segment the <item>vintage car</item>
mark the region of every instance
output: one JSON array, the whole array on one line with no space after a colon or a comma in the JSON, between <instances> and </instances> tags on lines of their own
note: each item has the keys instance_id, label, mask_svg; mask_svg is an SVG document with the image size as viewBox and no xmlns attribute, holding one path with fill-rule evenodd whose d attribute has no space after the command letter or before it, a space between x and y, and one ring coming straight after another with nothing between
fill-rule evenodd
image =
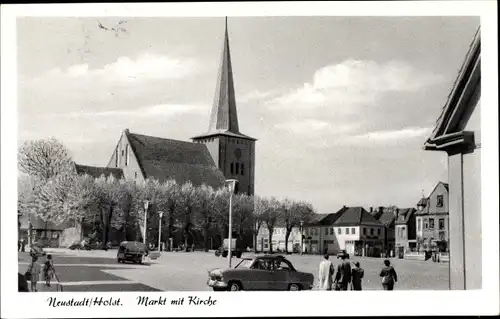
<instances>
[{"instance_id":1,"label":"vintage car","mask_svg":"<svg viewBox=\"0 0 500 319\"><path fill-rule=\"evenodd\" d=\"M337 257L338 259L344 257L347 259L349 259L350 256L349 255L346 250L341 250L337 255Z\"/></svg>"},{"instance_id":2,"label":"vintage car","mask_svg":"<svg viewBox=\"0 0 500 319\"><path fill-rule=\"evenodd\" d=\"M148 255L148 250L145 244L140 242L132 241L124 241L120 243L117 254L117 259L118 263L123 262L130 261L136 263L143 263L144 257Z\"/></svg>"},{"instance_id":3,"label":"vintage car","mask_svg":"<svg viewBox=\"0 0 500 319\"><path fill-rule=\"evenodd\" d=\"M234 268L222 269L214 269L208 271L209 278L207 283L209 287L212 287L214 291L222 291L226 290L230 291L249 290L288 290L295 291L312 289L314 280L313 274L297 271L293 266L289 260L282 256L269 256L258 256L254 258L244 258Z\"/></svg>"},{"instance_id":4,"label":"vintage car","mask_svg":"<svg viewBox=\"0 0 500 319\"><path fill-rule=\"evenodd\" d=\"M30 254L33 258L33 256L39 257L42 257L46 255L46 253L42 247L36 244L32 244L30 247Z\"/></svg>"}]
</instances>

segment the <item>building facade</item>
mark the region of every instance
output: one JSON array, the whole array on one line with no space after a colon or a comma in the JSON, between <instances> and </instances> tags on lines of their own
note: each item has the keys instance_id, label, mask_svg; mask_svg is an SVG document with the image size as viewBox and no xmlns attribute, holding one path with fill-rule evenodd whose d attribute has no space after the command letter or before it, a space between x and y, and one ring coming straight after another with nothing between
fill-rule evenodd
<instances>
[{"instance_id":1,"label":"building facade","mask_svg":"<svg viewBox=\"0 0 500 319\"><path fill-rule=\"evenodd\" d=\"M418 205L418 210L415 214L416 216L417 249L420 251L433 251L437 250L443 252L448 252L449 234L449 227L448 188L448 184L441 182L439 182L427 198L421 200Z\"/></svg>"},{"instance_id":2,"label":"building facade","mask_svg":"<svg viewBox=\"0 0 500 319\"><path fill-rule=\"evenodd\" d=\"M436 126L424 146L424 150L445 152L448 158L449 203L450 254L450 289L482 289L482 235L481 224L482 220L481 209L481 98L481 32L478 28L457 78L439 117Z\"/></svg>"},{"instance_id":3,"label":"building facade","mask_svg":"<svg viewBox=\"0 0 500 319\"><path fill-rule=\"evenodd\" d=\"M395 253L398 258L404 258L405 253L412 251L416 251L416 214L415 216L416 208L406 208L404 209L399 209L399 210L395 224Z\"/></svg>"}]
</instances>

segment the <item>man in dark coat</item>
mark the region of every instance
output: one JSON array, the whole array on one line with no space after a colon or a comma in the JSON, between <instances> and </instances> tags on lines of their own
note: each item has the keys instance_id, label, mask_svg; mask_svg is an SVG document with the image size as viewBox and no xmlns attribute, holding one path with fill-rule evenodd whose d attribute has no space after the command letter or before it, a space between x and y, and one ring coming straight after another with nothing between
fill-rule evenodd
<instances>
[{"instance_id":1,"label":"man in dark coat","mask_svg":"<svg viewBox=\"0 0 500 319\"><path fill-rule=\"evenodd\" d=\"M346 256L342 255L341 260L342 258L342 263L338 265L337 272L335 280L336 285L338 285L339 289L337 290L348 290L349 283L351 282L351 267L350 263L346 261Z\"/></svg>"},{"instance_id":2,"label":"man in dark coat","mask_svg":"<svg viewBox=\"0 0 500 319\"><path fill-rule=\"evenodd\" d=\"M379 274L381 278L382 276L382 281L383 289L386 290L393 290L394 286L394 283L397 282L397 276L396 272L392 266L390 265L390 261L385 259L384 263L384 267Z\"/></svg>"},{"instance_id":3,"label":"man in dark coat","mask_svg":"<svg viewBox=\"0 0 500 319\"><path fill-rule=\"evenodd\" d=\"M360 263L358 262L354 262L354 268L353 268L351 273L352 275L352 289L355 290L362 290L362 279L364 275L364 270L360 267Z\"/></svg>"}]
</instances>

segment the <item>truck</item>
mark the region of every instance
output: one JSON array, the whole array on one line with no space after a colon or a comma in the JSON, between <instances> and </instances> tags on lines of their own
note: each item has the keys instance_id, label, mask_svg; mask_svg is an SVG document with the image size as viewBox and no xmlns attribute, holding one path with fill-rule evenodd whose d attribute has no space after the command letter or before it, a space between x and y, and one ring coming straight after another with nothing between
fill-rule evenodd
<instances>
[{"instance_id":1,"label":"truck","mask_svg":"<svg viewBox=\"0 0 500 319\"><path fill-rule=\"evenodd\" d=\"M244 250L243 243L242 239L236 238L232 238L231 241L231 246L232 256L236 257L237 258L241 258L241 256ZM227 238L223 240L223 244L218 251L215 252L216 256L218 256L222 255L222 257L228 257L228 253L229 239Z\"/></svg>"}]
</instances>

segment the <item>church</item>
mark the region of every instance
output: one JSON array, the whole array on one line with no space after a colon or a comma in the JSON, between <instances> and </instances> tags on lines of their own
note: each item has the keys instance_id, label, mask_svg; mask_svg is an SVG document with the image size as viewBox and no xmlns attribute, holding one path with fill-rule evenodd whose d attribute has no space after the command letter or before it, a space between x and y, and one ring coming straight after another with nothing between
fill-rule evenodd
<instances>
[{"instance_id":1,"label":"church","mask_svg":"<svg viewBox=\"0 0 500 319\"><path fill-rule=\"evenodd\" d=\"M191 141L180 141L162 137L148 136L125 129L122 133L106 167L94 167L82 165L76 165L77 173L98 177L103 174L107 176L111 174L118 178L140 182L150 178L156 179L162 182L173 178L179 185L189 181L196 186L204 184L217 188L223 185L226 179L237 179L236 192L250 195L254 195L255 153L255 147L256 139L241 133L239 129L227 24L226 18L222 53L216 85L215 94L207 132L191 137Z\"/></svg>"}]
</instances>

